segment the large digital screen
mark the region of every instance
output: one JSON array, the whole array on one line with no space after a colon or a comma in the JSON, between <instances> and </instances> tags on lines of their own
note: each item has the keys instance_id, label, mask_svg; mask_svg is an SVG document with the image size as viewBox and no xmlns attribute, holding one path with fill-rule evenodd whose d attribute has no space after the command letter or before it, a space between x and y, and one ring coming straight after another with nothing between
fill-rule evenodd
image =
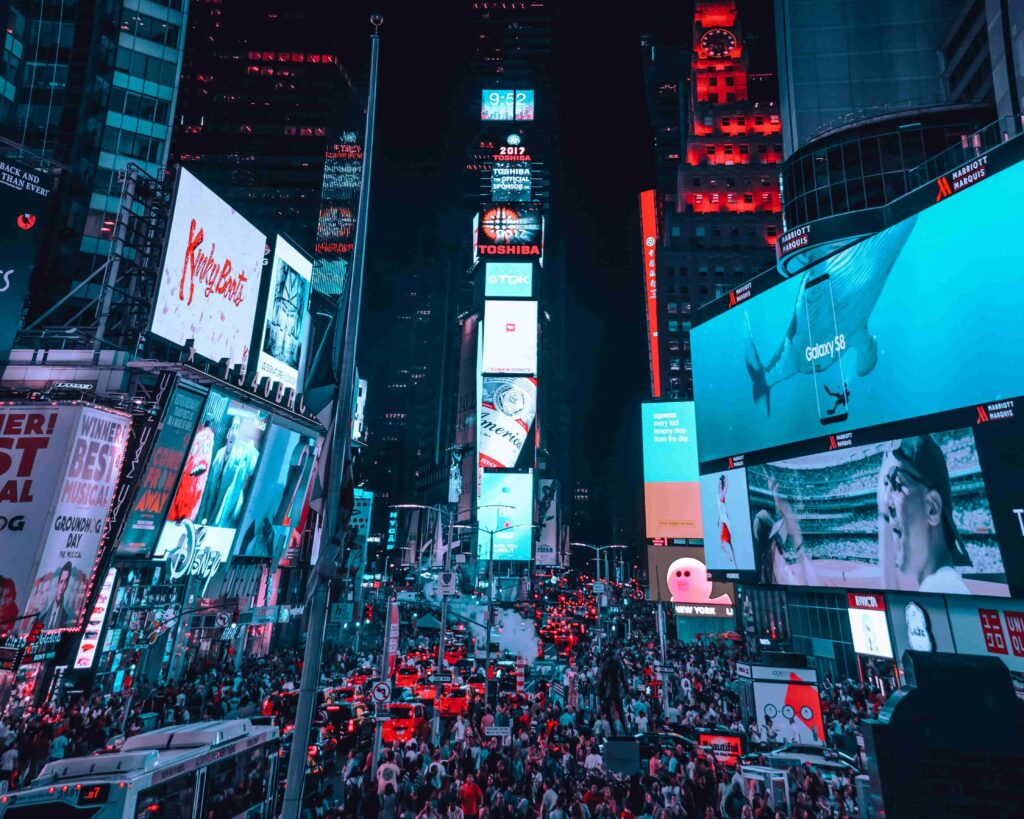
<instances>
[{"instance_id":1,"label":"large digital screen","mask_svg":"<svg viewBox=\"0 0 1024 819\"><path fill-rule=\"evenodd\" d=\"M147 556L154 545L178 484L178 478L187 454L205 399L204 395L180 383L175 388L166 406L156 438L140 480L117 548L118 554L126 556Z\"/></svg>"},{"instance_id":2,"label":"large digital screen","mask_svg":"<svg viewBox=\"0 0 1024 819\"><path fill-rule=\"evenodd\" d=\"M205 548L226 561L242 518L262 450L268 424L266 413L240 403L217 391L210 391L183 468L180 480L154 553L155 558L167 558L170 553L190 548Z\"/></svg>"},{"instance_id":3,"label":"large digital screen","mask_svg":"<svg viewBox=\"0 0 1024 819\"><path fill-rule=\"evenodd\" d=\"M944 597L916 594L887 593L886 597L887 609L893 638L895 658L901 668L903 667L903 654L907 649L926 652L955 652L956 648L951 629Z\"/></svg>"},{"instance_id":4,"label":"large digital screen","mask_svg":"<svg viewBox=\"0 0 1024 819\"><path fill-rule=\"evenodd\" d=\"M363 161L362 135L358 130L344 129L337 132L337 137L327 145L312 276L313 290L335 296L343 291L353 252ZM354 96L343 107L340 118L347 122L356 122L363 118L362 104Z\"/></svg>"},{"instance_id":5,"label":"large digital screen","mask_svg":"<svg viewBox=\"0 0 1024 819\"><path fill-rule=\"evenodd\" d=\"M558 495L560 486L555 479L540 479L538 483L537 509L536 520L539 529L536 533L535 565L542 566L560 565L560 557L558 547L560 508Z\"/></svg>"},{"instance_id":6,"label":"large digital screen","mask_svg":"<svg viewBox=\"0 0 1024 819\"><path fill-rule=\"evenodd\" d=\"M734 613L735 590L733 584L726 582L714 582L704 562L704 550L699 547L681 547L648 545L649 600L671 603L676 614L680 616L709 617L732 617Z\"/></svg>"},{"instance_id":7,"label":"large digital screen","mask_svg":"<svg viewBox=\"0 0 1024 819\"><path fill-rule=\"evenodd\" d=\"M493 530L493 560L527 561L531 559L533 503L533 475L529 472L500 472L484 471L481 480L481 493L478 517L482 526L478 538L478 560L488 560L491 556L491 534L482 529Z\"/></svg>"},{"instance_id":8,"label":"large digital screen","mask_svg":"<svg viewBox=\"0 0 1024 819\"><path fill-rule=\"evenodd\" d=\"M848 596L848 615L852 634L854 649L858 654L893 659L894 657L885 610L885 599L881 594L857 593L851 592Z\"/></svg>"},{"instance_id":9,"label":"large digital screen","mask_svg":"<svg viewBox=\"0 0 1024 819\"><path fill-rule=\"evenodd\" d=\"M694 420L694 407L692 402L662 402L641 404L646 532L648 538L701 538L703 534L696 435Z\"/></svg>"},{"instance_id":10,"label":"large digital screen","mask_svg":"<svg viewBox=\"0 0 1024 819\"><path fill-rule=\"evenodd\" d=\"M657 313L657 208L656 197L653 188L640 193L640 205L642 236L642 256L644 264L644 284L648 342L649 362L651 370L651 393L653 398L661 398L660 365Z\"/></svg>"},{"instance_id":11,"label":"large digital screen","mask_svg":"<svg viewBox=\"0 0 1024 819\"><path fill-rule=\"evenodd\" d=\"M778 741L807 744L824 744L825 733L816 673L811 669L747 666L747 670L752 672L755 716L762 738L774 731Z\"/></svg>"},{"instance_id":12,"label":"large digital screen","mask_svg":"<svg viewBox=\"0 0 1024 819\"><path fill-rule=\"evenodd\" d=\"M151 327L152 333L180 346L194 338L196 352L214 362L226 357L231 364L247 366L262 276L267 237L185 169L181 169L167 238L161 280L158 288Z\"/></svg>"},{"instance_id":13,"label":"large digital screen","mask_svg":"<svg viewBox=\"0 0 1024 819\"><path fill-rule=\"evenodd\" d=\"M535 374L537 370L538 328L537 301L512 301L486 300L483 324L483 351L481 372L491 374Z\"/></svg>"},{"instance_id":14,"label":"large digital screen","mask_svg":"<svg viewBox=\"0 0 1024 819\"><path fill-rule=\"evenodd\" d=\"M741 468L716 471L700 476L700 496L704 542L709 568L716 571L752 571L756 568L752 536L748 521L750 517L746 471Z\"/></svg>"},{"instance_id":15,"label":"large digital screen","mask_svg":"<svg viewBox=\"0 0 1024 819\"><path fill-rule=\"evenodd\" d=\"M1008 604L1003 601L980 601L949 598L947 602L950 625L958 653L998 657L1016 675L1024 674L1024 609L1019 603Z\"/></svg>"},{"instance_id":16,"label":"large digital screen","mask_svg":"<svg viewBox=\"0 0 1024 819\"><path fill-rule=\"evenodd\" d=\"M236 539L234 553L239 556L267 559L275 566L287 552L299 521L307 487L311 478L316 442L313 437L273 424L263 450L263 455Z\"/></svg>"},{"instance_id":17,"label":"large digital screen","mask_svg":"<svg viewBox=\"0 0 1024 819\"><path fill-rule=\"evenodd\" d=\"M107 530L107 516L113 502L131 422L130 416L88 406L11 405L0 408L0 520L4 525L0 541L3 563L0 567L0 633L14 628L25 633L38 623L45 632L76 628L82 617L101 541Z\"/></svg>"},{"instance_id":18,"label":"large digital screen","mask_svg":"<svg viewBox=\"0 0 1024 819\"><path fill-rule=\"evenodd\" d=\"M507 161L495 160L492 165L490 186L491 190L491 202L529 202L532 198L532 167L530 162L522 161Z\"/></svg>"},{"instance_id":19,"label":"large digital screen","mask_svg":"<svg viewBox=\"0 0 1024 819\"><path fill-rule=\"evenodd\" d=\"M301 392L303 365L305 358L309 327L307 310L311 288L312 262L301 252L281 236L276 236L266 309L257 341L257 375L266 376L297 392Z\"/></svg>"},{"instance_id":20,"label":"large digital screen","mask_svg":"<svg viewBox=\"0 0 1024 819\"><path fill-rule=\"evenodd\" d=\"M525 443L536 414L537 382L536 378L505 376L483 376L482 381L482 393L478 439L479 466L487 468L514 468Z\"/></svg>"},{"instance_id":21,"label":"large digital screen","mask_svg":"<svg viewBox=\"0 0 1024 819\"><path fill-rule=\"evenodd\" d=\"M529 262L486 262L485 267L485 298L533 298L533 264Z\"/></svg>"},{"instance_id":22,"label":"large digital screen","mask_svg":"<svg viewBox=\"0 0 1024 819\"><path fill-rule=\"evenodd\" d=\"M533 121L535 112L535 95L533 90L497 89L484 89L481 93L481 113L480 117L482 121Z\"/></svg>"},{"instance_id":23,"label":"large digital screen","mask_svg":"<svg viewBox=\"0 0 1024 819\"><path fill-rule=\"evenodd\" d=\"M535 257L540 261L543 251L543 220L540 206L533 204L521 204L510 203L490 205L479 214L478 225L476 232L478 254L487 258L512 256Z\"/></svg>"},{"instance_id":24,"label":"large digital screen","mask_svg":"<svg viewBox=\"0 0 1024 819\"><path fill-rule=\"evenodd\" d=\"M1024 185L1024 165L1018 164L963 190L925 210L694 327L691 336L701 462L813 438L1024 394L1024 371L1006 353L1022 346L1024 295L1019 273L1023 257L1018 239L1024 206L1019 193Z\"/></svg>"}]
</instances>

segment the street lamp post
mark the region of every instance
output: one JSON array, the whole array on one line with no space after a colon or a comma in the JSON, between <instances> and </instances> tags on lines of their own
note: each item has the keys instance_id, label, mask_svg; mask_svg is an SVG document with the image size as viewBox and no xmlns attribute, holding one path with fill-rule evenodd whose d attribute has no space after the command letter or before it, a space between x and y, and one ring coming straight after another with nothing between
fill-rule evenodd
<instances>
[{"instance_id":1,"label":"street lamp post","mask_svg":"<svg viewBox=\"0 0 1024 819\"><path fill-rule=\"evenodd\" d=\"M578 542L571 542L569 546L581 547L591 549L595 554L595 580L601 580L601 572L600 570L602 553L608 550L622 550L627 547L622 544L613 544L597 545ZM604 611L604 607L600 603L600 597L597 601L598 608L603 616ZM604 617L601 618L602 632L605 625ZM605 572L610 580L610 569ZM609 566L607 556L605 556L606 566ZM600 650L601 637L599 636L598 641Z\"/></svg>"}]
</instances>

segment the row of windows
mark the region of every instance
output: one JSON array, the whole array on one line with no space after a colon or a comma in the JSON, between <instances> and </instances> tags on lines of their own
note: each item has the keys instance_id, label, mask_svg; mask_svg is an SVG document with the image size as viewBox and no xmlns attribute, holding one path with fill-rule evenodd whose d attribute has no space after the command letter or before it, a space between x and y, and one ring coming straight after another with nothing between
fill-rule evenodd
<instances>
[{"instance_id":1,"label":"row of windows","mask_svg":"<svg viewBox=\"0 0 1024 819\"><path fill-rule=\"evenodd\" d=\"M742 194L742 200L738 199L738 193L729 193L725 194L727 203L735 203L739 201L749 204L753 204L755 196L751 193ZM772 202L772 195L769 191L760 193L760 201L765 202ZM720 193L710 193L707 200L713 203L718 203L720 199ZM693 197L695 203L704 201L704 194L700 193L695 193Z\"/></svg>"},{"instance_id":2,"label":"row of windows","mask_svg":"<svg viewBox=\"0 0 1024 819\"><path fill-rule=\"evenodd\" d=\"M150 41L160 45L176 49L179 44L180 26L159 20L145 14L136 13L123 19L120 30L126 34Z\"/></svg>"},{"instance_id":3,"label":"row of windows","mask_svg":"<svg viewBox=\"0 0 1024 819\"><path fill-rule=\"evenodd\" d=\"M123 88L113 87L110 93L109 110L133 117L166 125L169 121L170 103L166 101L128 91Z\"/></svg>"},{"instance_id":4,"label":"row of windows","mask_svg":"<svg viewBox=\"0 0 1024 819\"><path fill-rule=\"evenodd\" d=\"M735 146L732 144L726 144L719 146L709 143L706 147L706 154L713 157L719 153L718 148L722 148L721 153L725 155L750 155L750 148L749 144L742 144ZM758 154L767 154L770 148L776 153L781 153L782 149L781 143L776 143L771 146L761 142L757 147Z\"/></svg>"},{"instance_id":5,"label":"row of windows","mask_svg":"<svg viewBox=\"0 0 1024 819\"><path fill-rule=\"evenodd\" d=\"M164 144L164 140L159 138L147 136L125 131L109 125L105 127L101 147L103 151L117 154L146 162L158 163L162 161Z\"/></svg>"},{"instance_id":6,"label":"row of windows","mask_svg":"<svg viewBox=\"0 0 1024 819\"><path fill-rule=\"evenodd\" d=\"M177 63L142 54L123 47L118 49L116 59L116 68L134 77L172 87L175 85L179 73Z\"/></svg>"},{"instance_id":7,"label":"row of windows","mask_svg":"<svg viewBox=\"0 0 1024 819\"><path fill-rule=\"evenodd\" d=\"M704 178L700 176L693 176L689 178L689 183L691 187L698 188L703 187ZM725 177L724 181L726 189L736 187L736 177ZM772 187L772 178L762 176L759 180L760 187ZM708 187L717 187L720 181L717 175L707 178ZM749 189L752 187L752 178L748 176L742 178L743 187Z\"/></svg>"},{"instance_id":8,"label":"row of windows","mask_svg":"<svg viewBox=\"0 0 1024 819\"><path fill-rule=\"evenodd\" d=\"M659 270L659 275L669 278L673 278L677 276L685 278L689 278L689 268L685 266L677 268L669 266ZM712 270L706 265L700 265L697 272L700 277L707 277ZM715 276L720 277L725 275L726 269L724 265L715 265L713 271ZM733 268L733 274L737 276L742 276L746 271L745 267L741 265L735 265Z\"/></svg>"}]
</instances>

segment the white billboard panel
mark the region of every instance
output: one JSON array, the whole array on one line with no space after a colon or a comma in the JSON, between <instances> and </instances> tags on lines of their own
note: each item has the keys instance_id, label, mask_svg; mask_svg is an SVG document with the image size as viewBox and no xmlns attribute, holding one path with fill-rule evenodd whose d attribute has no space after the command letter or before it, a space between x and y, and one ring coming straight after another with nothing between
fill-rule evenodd
<instances>
[{"instance_id":1,"label":"white billboard panel","mask_svg":"<svg viewBox=\"0 0 1024 819\"><path fill-rule=\"evenodd\" d=\"M813 744L823 744L825 732L816 675L813 670L775 667L759 670L770 671L772 682L762 681L767 675L758 674L755 666L753 689L757 721L762 737L767 737L771 731L776 732L777 739L786 742Z\"/></svg>"},{"instance_id":2,"label":"white billboard panel","mask_svg":"<svg viewBox=\"0 0 1024 819\"><path fill-rule=\"evenodd\" d=\"M181 169L151 329L154 334L182 346L188 338L194 339L196 352L215 361L227 357L231 363L247 366L262 275L266 237L189 172Z\"/></svg>"},{"instance_id":3,"label":"white billboard panel","mask_svg":"<svg viewBox=\"0 0 1024 819\"><path fill-rule=\"evenodd\" d=\"M312 261L279 234L276 238L271 269L267 304L257 342L257 376L266 376L297 392L301 391L309 328L307 309L311 287Z\"/></svg>"},{"instance_id":4,"label":"white billboard panel","mask_svg":"<svg viewBox=\"0 0 1024 819\"><path fill-rule=\"evenodd\" d=\"M486 300L485 305L482 374L517 374L522 375L535 374L537 370L538 326L537 301L514 301Z\"/></svg>"},{"instance_id":5,"label":"white billboard panel","mask_svg":"<svg viewBox=\"0 0 1024 819\"><path fill-rule=\"evenodd\" d=\"M482 381L482 391L479 428L479 466L487 468L513 468L524 446L536 414L537 382L536 378L502 376L483 376Z\"/></svg>"}]
</instances>

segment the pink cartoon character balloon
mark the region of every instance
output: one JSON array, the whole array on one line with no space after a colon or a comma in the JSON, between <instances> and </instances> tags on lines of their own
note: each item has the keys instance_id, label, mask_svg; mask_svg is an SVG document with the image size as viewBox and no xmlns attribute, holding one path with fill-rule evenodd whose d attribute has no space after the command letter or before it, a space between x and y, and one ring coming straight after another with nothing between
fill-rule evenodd
<instances>
[{"instance_id":1,"label":"pink cartoon character balloon","mask_svg":"<svg viewBox=\"0 0 1024 819\"><path fill-rule=\"evenodd\" d=\"M731 598L726 594L711 598L713 585L705 565L695 558L685 557L675 560L670 566L667 573L667 583L671 596L671 602L698 604L731 604Z\"/></svg>"}]
</instances>

